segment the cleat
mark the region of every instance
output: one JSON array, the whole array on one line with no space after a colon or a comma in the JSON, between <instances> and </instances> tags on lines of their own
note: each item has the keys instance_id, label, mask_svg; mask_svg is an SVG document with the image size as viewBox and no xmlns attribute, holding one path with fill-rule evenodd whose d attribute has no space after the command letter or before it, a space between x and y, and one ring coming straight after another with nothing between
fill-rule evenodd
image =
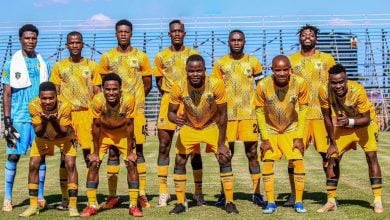
<instances>
[{"instance_id":1,"label":"cleat","mask_svg":"<svg viewBox=\"0 0 390 220\"><path fill-rule=\"evenodd\" d=\"M383 206L381 202L378 202L374 203L374 212L379 214L384 212L384 210Z\"/></svg>"},{"instance_id":2,"label":"cleat","mask_svg":"<svg viewBox=\"0 0 390 220\"><path fill-rule=\"evenodd\" d=\"M62 210L60 211L68 210L69 200L70 199L64 198L63 197L61 204L60 204L54 208L58 209L56 210Z\"/></svg>"},{"instance_id":3,"label":"cleat","mask_svg":"<svg viewBox=\"0 0 390 220\"><path fill-rule=\"evenodd\" d=\"M193 200L197 202L197 206L206 206L207 204L204 199L204 195L202 194L194 194L193 196Z\"/></svg>"},{"instance_id":4,"label":"cleat","mask_svg":"<svg viewBox=\"0 0 390 220\"><path fill-rule=\"evenodd\" d=\"M80 215L77 208L69 208L69 216L72 217L79 217Z\"/></svg>"},{"instance_id":5,"label":"cleat","mask_svg":"<svg viewBox=\"0 0 390 220\"><path fill-rule=\"evenodd\" d=\"M183 212L187 212L188 211L188 207L186 203L184 205L182 204L175 204L175 206L169 213L170 215L174 215L179 214Z\"/></svg>"},{"instance_id":6,"label":"cleat","mask_svg":"<svg viewBox=\"0 0 390 220\"><path fill-rule=\"evenodd\" d=\"M157 205L158 206L160 207L167 206L168 202L170 199L170 194L160 194L159 197L159 201Z\"/></svg>"},{"instance_id":7,"label":"cleat","mask_svg":"<svg viewBox=\"0 0 390 220\"><path fill-rule=\"evenodd\" d=\"M252 202L257 205L263 207L267 206L266 205L266 203L263 199L263 196L260 194L253 194L252 198Z\"/></svg>"},{"instance_id":8,"label":"cleat","mask_svg":"<svg viewBox=\"0 0 390 220\"><path fill-rule=\"evenodd\" d=\"M226 204L225 209L228 214L239 214L239 212L236 207L234 203L230 202Z\"/></svg>"},{"instance_id":9,"label":"cleat","mask_svg":"<svg viewBox=\"0 0 390 220\"><path fill-rule=\"evenodd\" d=\"M331 202L327 202L324 206L317 210L317 212L321 213L331 211L335 211L337 209L337 205L336 204Z\"/></svg>"},{"instance_id":10,"label":"cleat","mask_svg":"<svg viewBox=\"0 0 390 220\"><path fill-rule=\"evenodd\" d=\"M143 208L150 208L151 206L146 196L144 194L143 196L139 196L137 199L138 204Z\"/></svg>"},{"instance_id":11,"label":"cleat","mask_svg":"<svg viewBox=\"0 0 390 220\"><path fill-rule=\"evenodd\" d=\"M303 203L299 202L294 205L294 210L298 213L306 213L307 211L304 207Z\"/></svg>"},{"instance_id":12,"label":"cleat","mask_svg":"<svg viewBox=\"0 0 390 220\"><path fill-rule=\"evenodd\" d=\"M38 215L39 213L39 209L37 208L31 207L30 205L30 207L26 209L23 213L19 214L19 217L29 217L34 215Z\"/></svg>"},{"instance_id":13,"label":"cleat","mask_svg":"<svg viewBox=\"0 0 390 220\"><path fill-rule=\"evenodd\" d=\"M294 194L290 194L289 198L288 199L283 205L283 206L288 207L292 206L291 207L295 205L295 196Z\"/></svg>"},{"instance_id":14,"label":"cleat","mask_svg":"<svg viewBox=\"0 0 390 220\"><path fill-rule=\"evenodd\" d=\"M97 215L97 209L93 206L87 206L84 210L80 216L80 217L84 218L86 217L90 217L96 215Z\"/></svg>"},{"instance_id":15,"label":"cleat","mask_svg":"<svg viewBox=\"0 0 390 220\"><path fill-rule=\"evenodd\" d=\"M216 203L215 202L215 206L220 207L221 207L225 206L226 200L226 199L224 194L220 194Z\"/></svg>"},{"instance_id":16,"label":"cleat","mask_svg":"<svg viewBox=\"0 0 390 220\"><path fill-rule=\"evenodd\" d=\"M2 209L3 212L10 212L14 209L13 208L11 200L4 200L3 206Z\"/></svg>"},{"instance_id":17,"label":"cleat","mask_svg":"<svg viewBox=\"0 0 390 220\"><path fill-rule=\"evenodd\" d=\"M107 198L106 202L102 207L102 209L111 209L119 205L119 198L117 197L113 197L111 196Z\"/></svg>"},{"instance_id":18,"label":"cleat","mask_svg":"<svg viewBox=\"0 0 390 220\"><path fill-rule=\"evenodd\" d=\"M277 205L274 203L268 203L265 209L263 209L263 213L266 214L271 214L277 212Z\"/></svg>"},{"instance_id":19,"label":"cleat","mask_svg":"<svg viewBox=\"0 0 390 220\"><path fill-rule=\"evenodd\" d=\"M143 215L142 211L137 207L139 206L134 206L130 205L129 210L129 215L131 215L135 217L142 217Z\"/></svg>"}]
</instances>

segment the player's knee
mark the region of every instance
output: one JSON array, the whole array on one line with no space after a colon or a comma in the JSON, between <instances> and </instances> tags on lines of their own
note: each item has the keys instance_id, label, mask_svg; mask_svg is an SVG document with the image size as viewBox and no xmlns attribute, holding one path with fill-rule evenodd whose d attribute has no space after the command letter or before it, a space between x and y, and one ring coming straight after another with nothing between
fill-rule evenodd
<instances>
[{"instance_id":1,"label":"player's knee","mask_svg":"<svg viewBox=\"0 0 390 220\"><path fill-rule=\"evenodd\" d=\"M171 144L170 142L164 143L166 142L160 142L159 147L159 154L162 155L168 156L169 154Z\"/></svg>"},{"instance_id":2,"label":"player's knee","mask_svg":"<svg viewBox=\"0 0 390 220\"><path fill-rule=\"evenodd\" d=\"M67 160L65 165L67 170L69 171L73 171L72 172L76 169L75 159L70 159L68 160Z\"/></svg>"},{"instance_id":3,"label":"player's knee","mask_svg":"<svg viewBox=\"0 0 390 220\"><path fill-rule=\"evenodd\" d=\"M175 168L182 169L184 169L186 164L186 155L182 155L178 154L176 155L175 164Z\"/></svg>"},{"instance_id":4,"label":"player's knee","mask_svg":"<svg viewBox=\"0 0 390 220\"><path fill-rule=\"evenodd\" d=\"M33 172L39 170L40 162L38 159L31 158L30 160L29 167L30 172Z\"/></svg>"},{"instance_id":5,"label":"player's knee","mask_svg":"<svg viewBox=\"0 0 390 220\"><path fill-rule=\"evenodd\" d=\"M8 157L8 159L7 160L14 163L18 163L19 159L20 159L20 155L13 154L9 154Z\"/></svg>"}]
</instances>

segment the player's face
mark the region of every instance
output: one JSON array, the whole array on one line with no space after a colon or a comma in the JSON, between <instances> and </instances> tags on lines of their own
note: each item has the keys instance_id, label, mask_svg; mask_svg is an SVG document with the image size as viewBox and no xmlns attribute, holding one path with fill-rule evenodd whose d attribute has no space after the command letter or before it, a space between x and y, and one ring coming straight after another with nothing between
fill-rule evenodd
<instances>
[{"instance_id":1,"label":"player's face","mask_svg":"<svg viewBox=\"0 0 390 220\"><path fill-rule=\"evenodd\" d=\"M120 102L119 101L121 96L121 88L118 81L114 80L109 80L111 81L106 81L103 86L103 90L106 101L110 104L115 105Z\"/></svg>"},{"instance_id":2,"label":"player's face","mask_svg":"<svg viewBox=\"0 0 390 220\"><path fill-rule=\"evenodd\" d=\"M179 46L183 45L184 38L186 35L186 33L184 29L184 25L177 23L172 23L174 24L170 25L169 32L168 34L171 39L171 44L175 46Z\"/></svg>"},{"instance_id":3,"label":"player's face","mask_svg":"<svg viewBox=\"0 0 390 220\"><path fill-rule=\"evenodd\" d=\"M339 97L344 97L347 91L347 76L345 72L340 72L342 73L334 74L329 74L329 81L330 87L335 94Z\"/></svg>"},{"instance_id":4,"label":"player's face","mask_svg":"<svg viewBox=\"0 0 390 220\"><path fill-rule=\"evenodd\" d=\"M72 35L68 37L66 46L69 51L70 55L73 56L81 56L82 49L84 45L80 36L78 35Z\"/></svg>"},{"instance_id":5,"label":"player's face","mask_svg":"<svg viewBox=\"0 0 390 220\"><path fill-rule=\"evenodd\" d=\"M291 68L289 60L286 58L281 58L273 61L272 66L272 70L274 74L274 80L277 86L285 86L289 83L290 75Z\"/></svg>"},{"instance_id":6,"label":"player's face","mask_svg":"<svg viewBox=\"0 0 390 220\"><path fill-rule=\"evenodd\" d=\"M29 31L25 31L19 39L22 46L22 50L28 53L33 53L35 50L37 43L37 35L35 32Z\"/></svg>"},{"instance_id":7,"label":"player's face","mask_svg":"<svg viewBox=\"0 0 390 220\"><path fill-rule=\"evenodd\" d=\"M187 75L187 79L191 86L195 88L199 88L203 86L204 85L205 77L205 64L201 61L191 61L187 63L186 67Z\"/></svg>"},{"instance_id":8,"label":"player's face","mask_svg":"<svg viewBox=\"0 0 390 220\"><path fill-rule=\"evenodd\" d=\"M56 107L57 101L57 96L55 91L42 91L39 93L39 97L41 102L42 109L45 111L52 111Z\"/></svg>"},{"instance_id":9,"label":"player's face","mask_svg":"<svg viewBox=\"0 0 390 220\"><path fill-rule=\"evenodd\" d=\"M230 52L233 54L240 54L243 52L245 44L245 38L243 34L236 32L234 32L230 34L229 38L229 42Z\"/></svg>"},{"instance_id":10,"label":"player's face","mask_svg":"<svg viewBox=\"0 0 390 220\"><path fill-rule=\"evenodd\" d=\"M309 29L305 29L300 36L299 42L300 40L301 47L306 48L314 48L316 44L317 40L315 33L315 32Z\"/></svg>"},{"instance_id":11,"label":"player's face","mask_svg":"<svg viewBox=\"0 0 390 220\"><path fill-rule=\"evenodd\" d=\"M130 39L132 35L132 31L130 27L126 25L119 25L116 30L116 34L117 40L119 45L128 45L130 43Z\"/></svg>"}]
</instances>

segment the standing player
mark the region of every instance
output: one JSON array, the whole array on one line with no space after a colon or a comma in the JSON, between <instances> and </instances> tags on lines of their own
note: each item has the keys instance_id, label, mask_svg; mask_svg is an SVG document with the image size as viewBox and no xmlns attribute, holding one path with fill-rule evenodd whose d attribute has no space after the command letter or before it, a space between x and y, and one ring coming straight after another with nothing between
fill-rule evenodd
<instances>
[{"instance_id":1,"label":"standing player","mask_svg":"<svg viewBox=\"0 0 390 220\"><path fill-rule=\"evenodd\" d=\"M49 68L48 63L44 60L40 54L35 51L37 44L37 39L39 32L37 28L31 24L26 24L19 29L19 40L23 49L18 51L12 56L11 60L6 63L2 75L3 93L4 125L5 125L4 136L7 142L7 147L6 154L8 155L5 164L5 188L4 201L2 211L9 212L13 210L12 203L12 191L17 168L17 164L21 155L25 155L32 143L35 135L28 109L28 105L32 99L38 96L40 83L48 80L49 74ZM46 167L45 159L40 163L39 174L39 179L38 202L41 207L46 207L46 202L43 197L44 191L44 186Z\"/></svg>"},{"instance_id":2,"label":"standing player","mask_svg":"<svg viewBox=\"0 0 390 220\"><path fill-rule=\"evenodd\" d=\"M128 92L134 95L136 100L136 113L134 117L134 132L137 156L137 167L140 177L140 196L138 200L143 208L150 207L145 191L146 181L146 165L143 153L143 145L146 139L145 132L146 119L144 114L145 102L145 98L151 89L152 70L148 56L143 52L138 49L131 46L132 28L132 23L127 20L120 20L115 24L118 46L102 54L100 62L101 68L101 74L106 74L110 72L115 72L122 78L123 82L122 90ZM118 151L110 150L108 162L109 190L109 196L106 204L103 208L111 208L115 206L119 203L118 198L116 195L117 182L117 178L119 171L119 160Z\"/></svg>"},{"instance_id":3,"label":"standing player","mask_svg":"<svg viewBox=\"0 0 390 220\"><path fill-rule=\"evenodd\" d=\"M88 206L82 213L81 217L89 217L97 214L98 206L96 196L96 192L99 182L99 169L101 162L109 147L111 146L119 151L125 161L127 169L127 174L129 201L129 214L140 218L143 214L137 206L137 200L139 192L139 181L136 162L138 157L133 151L134 147L133 143L134 129L133 119L135 111L135 103L133 95L121 91L122 80L117 74L109 73L103 77L102 83L103 85L103 92L96 95L91 103L91 107L93 118L92 130L94 147L89 157L90 161L90 167L88 173L86 186L87 188Z\"/></svg>"},{"instance_id":4,"label":"standing player","mask_svg":"<svg viewBox=\"0 0 390 220\"><path fill-rule=\"evenodd\" d=\"M39 213L37 193L38 193L38 172L41 161L45 159L46 155L53 155L55 146L59 147L64 157L65 165L67 172L67 182L69 182L67 186L69 199L69 213L70 217L75 217L79 216L77 208L78 180L78 175L76 165L77 150L73 144L74 135L71 126L71 118L72 104L62 100L57 97L56 86L51 82L43 82L39 88L39 97L33 99L29 105L29 110L36 135L30 154L30 158L28 182L28 187L30 199L30 207L18 216L23 217L28 217Z\"/></svg>"},{"instance_id":5,"label":"standing player","mask_svg":"<svg viewBox=\"0 0 390 220\"><path fill-rule=\"evenodd\" d=\"M183 42L186 35L184 24L179 20L172 20L169 24L169 32L168 34L171 39L171 46L163 50L156 55L155 60L154 74L156 77L156 84L162 94L160 109L157 126L158 130L159 144L158 168L159 188L159 199L158 206L166 206L170 196L167 189L167 180L169 164L169 154L174 133L176 129L176 125L168 120L168 108L170 97L170 92L174 82L186 78L185 65L187 58L191 55L198 54L198 51L188 47L184 46ZM195 192L193 196L194 200L196 200L198 205L206 205L202 192L202 163L200 151L195 151L192 155L191 166L192 164L195 186Z\"/></svg>"},{"instance_id":6,"label":"standing player","mask_svg":"<svg viewBox=\"0 0 390 220\"><path fill-rule=\"evenodd\" d=\"M171 90L171 95L168 113L168 117L171 122L182 126L179 132L176 144L176 156L174 174L174 179L177 199L177 203L173 209L168 213L173 214L178 214L186 211L187 207L185 196L186 186L186 163L189 156L200 143L206 143L209 151L214 152L219 163L221 180L226 197L226 201L225 208L228 213L239 214L233 202L233 189L234 181L231 163L231 156L226 144L227 111L226 92L222 80L214 78L206 77L205 72L206 71L204 59L199 55L191 55L186 62L187 79L183 79L174 84ZM184 107L183 112L178 112L180 104Z\"/></svg>"},{"instance_id":7,"label":"standing player","mask_svg":"<svg viewBox=\"0 0 390 220\"><path fill-rule=\"evenodd\" d=\"M327 132L330 142L327 154L329 161L329 165L327 171L327 187L328 199L326 204L321 208L316 211L321 212L333 211L337 209L336 202L336 191L340 174L340 169L339 165L343 154L350 149L358 144L363 148L368 166L371 185L374 196L374 212L381 213L384 211L381 198L382 192L382 179L381 170L377 156L377 150L378 126L374 106L368 99L366 92L363 86L353 81L348 80L346 70L340 63L330 68L329 73L329 86L320 87L319 98Z\"/></svg>"},{"instance_id":8,"label":"standing player","mask_svg":"<svg viewBox=\"0 0 390 220\"><path fill-rule=\"evenodd\" d=\"M273 75L266 77L257 85L255 102L262 143L260 147L263 164L262 174L268 202L267 206L263 211L264 214L270 214L276 212L277 208L275 203L274 182L274 160L280 160L283 155L293 164L294 181L296 198L294 208L296 212L303 213L307 211L303 206L302 199L304 188L305 175L303 157L304 152L303 133L309 99L309 92L308 87L304 79L291 73L291 68L290 63L287 57L283 55L277 55L272 62L272 67Z\"/></svg>"},{"instance_id":9,"label":"standing player","mask_svg":"<svg viewBox=\"0 0 390 220\"><path fill-rule=\"evenodd\" d=\"M97 71L98 65L94 62L86 58L82 57L82 50L84 45L83 41L83 37L81 33L73 31L73 32L68 33L66 46L69 51L69 57L54 64L50 80L56 85L57 91L61 96L60 97L72 104L72 127L74 128L78 142L82 147L84 159L88 169L89 163L88 156L93 146L91 130L92 120L92 116L89 110L89 105L94 95L100 92L101 77ZM60 182L63 200L62 202L57 208L61 210L63 209L67 209L69 201L67 194L67 175L65 167L65 161L61 159L60 172Z\"/></svg>"},{"instance_id":10,"label":"standing player","mask_svg":"<svg viewBox=\"0 0 390 220\"><path fill-rule=\"evenodd\" d=\"M328 69L335 64L334 58L329 54L320 51L316 49L317 38L319 29L310 25L304 25L299 31L299 41L301 46L301 50L289 56L292 69L292 73L300 76L304 78L308 84L311 95L307 112L307 119L306 121L303 139L306 149L312 141L316 149L320 154L323 160L323 166L325 171L325 165L327 162L326 156L327 148L327 139L325 127L318 98L319 87L328 83ZM295 196L294 192L295 190L292 163L289 163L288 168L291 190L291 195L284 205L287 206L293 206L295 202Z\"/></svg>"},{"instance_id":11,"label":"standing player","mask_svg":"<svg viewBox=\"0 0 390 220\"><path fill-rule=\"evenodd\" d=\"M258 128L255 111L252 104L254 99L255 91L254 93L255 80L258 81L262 71L262 66L256 57L244 53L245 39L244 33L240 30L232 30L229 34L229 43L230 53L217 60L213 69L213 76L223 79L227 92L229 96L228 101L228 114L227 137L232 155L234 155L234 142L239 140L244 142L245 150L249 165L249 171L251 175L253 186L253 195L252 200L255 204L263 206L265 205L264 201L260 192L260 183L261 175L257 152L258 138ZM222 193L215 205L219 206L223 205L225 198Z\"/></svg>"}]
</instances>

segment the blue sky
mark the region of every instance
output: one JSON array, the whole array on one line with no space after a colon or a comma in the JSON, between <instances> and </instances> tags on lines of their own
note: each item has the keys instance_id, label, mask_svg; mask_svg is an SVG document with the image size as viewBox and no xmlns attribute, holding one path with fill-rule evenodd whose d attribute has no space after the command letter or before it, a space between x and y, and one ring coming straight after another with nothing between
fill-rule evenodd
<instances>
[{"instance_id":1,"label":"blue sky","mask_svg":"<svg viewBox=\"0 0 390 220\"><path fill-rule=\"evenodd\" d=\"M310 15L319 14L327 15L354 14L390 14L390 0L355 0L351 1L333 0L322 1L320 0L276 0L271 1L251 0L194 0L190 1L182 0L14 0L12 1L6 1L2 8L2 13L0 13L0 22L19 22L69 20L90 20L88 19L102 20L128 18L170 18L191 17L214 16L270 16L299 15L306 14Z\"/></svg>"}]
</instances>

